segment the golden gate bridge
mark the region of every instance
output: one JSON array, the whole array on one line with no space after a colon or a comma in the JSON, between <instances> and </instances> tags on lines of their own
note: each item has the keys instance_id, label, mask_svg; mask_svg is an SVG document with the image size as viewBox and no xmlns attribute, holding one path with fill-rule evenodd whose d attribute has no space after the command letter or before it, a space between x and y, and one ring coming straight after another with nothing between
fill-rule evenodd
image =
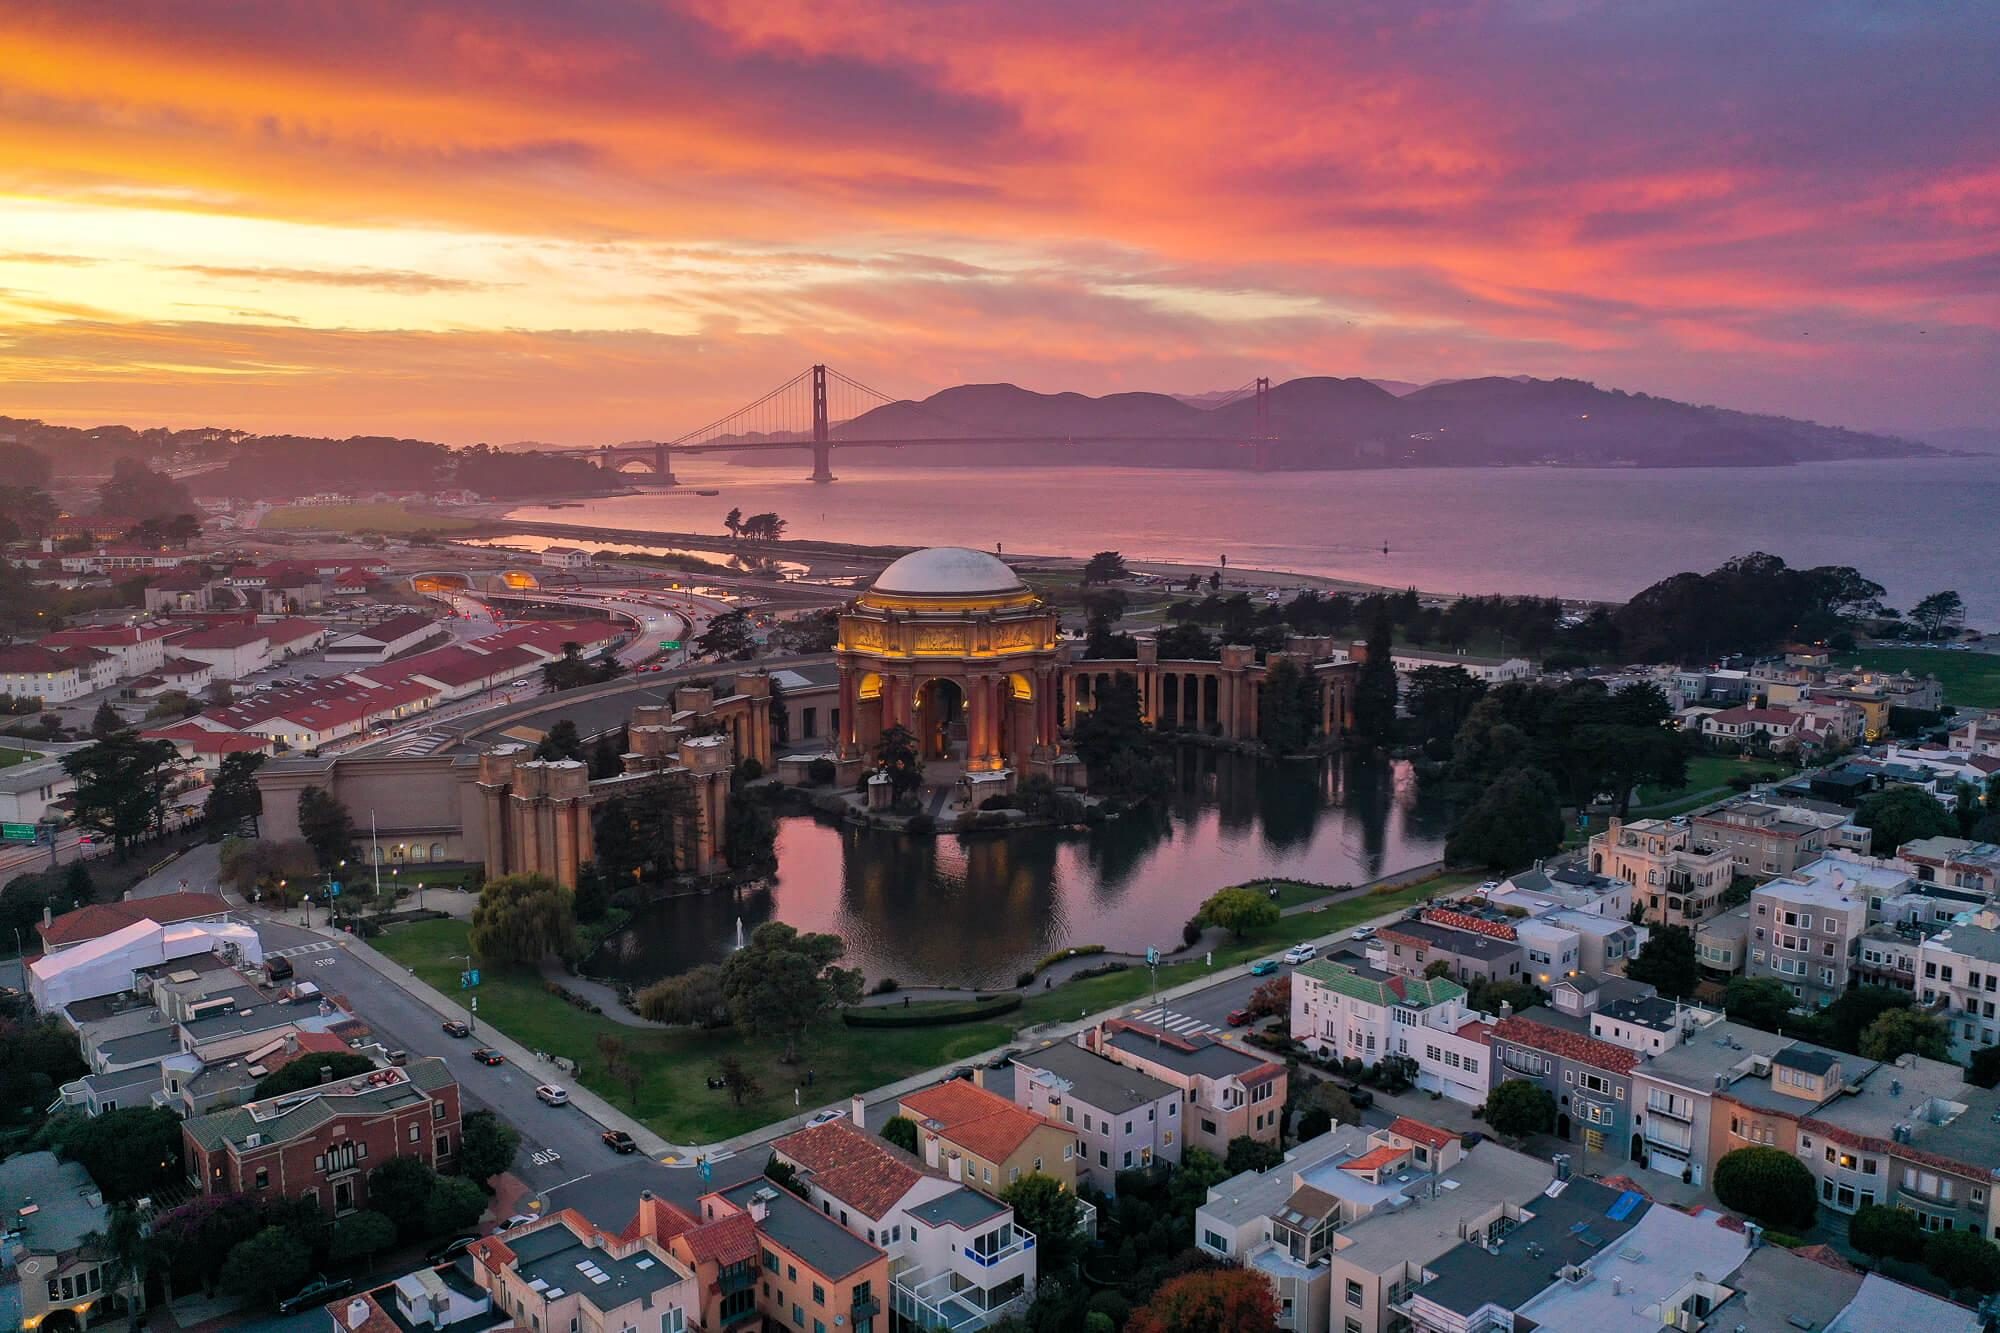
<instances>
[{"instance_id":1,"label":"golden gate bridge","mask_svg":"<svg viewBox=\"0 0 2000 1333\"><path fill-rule=\"evenodd\" d=\"M893 398L823 364L814 364L743 407L671 440L592 447L571 452L586 454L602 469L665 486L675 486L674 457L784 450L810 450L813 482L834 482L831 464L834 450L980 445L1009 446L1040 444L1104 445L1170 442L1223 444L1241 450L1252 469L1267 470L1274 461L1276 437L1271 428L1269 377L1257 377L1216 400L1207 409L1213 411L1249 396L1255 401L1254 426L1252 432L1214 435L997 433L953 419L913 400ZM857 421L879 407L900 406L903 426L858 433ZM626 472L633 465L645 469L640 473Z\"/></svg>"}]
</instances>

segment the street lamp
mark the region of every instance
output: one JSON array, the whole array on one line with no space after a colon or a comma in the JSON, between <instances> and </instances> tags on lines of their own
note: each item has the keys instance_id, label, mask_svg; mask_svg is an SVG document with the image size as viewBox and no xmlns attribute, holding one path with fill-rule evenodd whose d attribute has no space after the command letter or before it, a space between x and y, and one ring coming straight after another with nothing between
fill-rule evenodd
<instances>
[{"instance_id":1,"label":"street lamp","mask_svg":"<svg viewBox=\"0 0 2000 1333\"><path fill-rule=\"evenodd\" d=\"M424 882L419 879L417 886L419 897L419 910L422 910L424 903Z\"/></svg>"},{"instance_id":2,"label":"street lamp","mask_svg":"<svg viewBox=\"0 0 2000 1333\"><path fill-rule=\"evenodd\" d=\"M309 894L302 897L302 906L304 910L304 915L302 923L307 929L310 929L310 912L311 900Z\"/></svg>"}]
</instances>

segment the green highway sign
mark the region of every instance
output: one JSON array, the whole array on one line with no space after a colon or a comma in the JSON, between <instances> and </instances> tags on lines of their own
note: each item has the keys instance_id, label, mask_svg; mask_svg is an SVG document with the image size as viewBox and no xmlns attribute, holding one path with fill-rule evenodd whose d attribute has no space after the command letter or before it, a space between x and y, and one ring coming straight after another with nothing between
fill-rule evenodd
<instances>
[{"instance_id":1,"label":"green highway sign","mask_svg":"<svg viewBox=\"0 0 2000 1333\"><path fill-rule=\"evenodd\" d=\"M682 646L682 641L675 639L673 640L665 640L660 643L663 650L674 651L679 650Z\"/></svg>"},{"instance_id":2,"label":"green highway sign","mask_svg":"<svg viewBox=\"0 0 2000 1333\"><path fill-rule=\"evenodd\" d=\"M13 841L33 841L36 837L36 825L25 823L0 823L0 840Z\"/></svg>"}]
</instances>

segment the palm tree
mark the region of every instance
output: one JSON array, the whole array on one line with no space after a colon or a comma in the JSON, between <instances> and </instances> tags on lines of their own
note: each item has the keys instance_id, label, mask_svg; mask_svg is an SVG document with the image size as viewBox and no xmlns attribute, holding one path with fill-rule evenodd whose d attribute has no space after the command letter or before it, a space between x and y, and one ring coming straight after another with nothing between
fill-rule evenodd
<instances>
[{"instance_id":1,"label":"palm tree","mask_svg":"<svg viewBox=\"0 0 2000 1333\"><path fill-rule=\"evenodd\" d=\"M135 1327L137 1316L145 1306L145 1266L149 1244L146 1229L136 1209L129 1204L119 1204L112 1208L103 1231L92 1232L84 1238L84 1245L101 1255L112 1279L105 1284L107 1292L115 1296L122 1292L127 1298L127 1330Z\"/></svg>"}]
</instances>

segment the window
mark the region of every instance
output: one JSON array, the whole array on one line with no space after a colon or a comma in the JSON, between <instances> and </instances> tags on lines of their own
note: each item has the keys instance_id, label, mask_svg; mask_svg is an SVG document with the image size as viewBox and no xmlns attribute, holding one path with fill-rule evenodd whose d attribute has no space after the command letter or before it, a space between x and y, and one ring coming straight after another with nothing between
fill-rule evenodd
<instances>
[{"instance_id":1,"label":"window","mask_svg":"<svg viewBox=\"0 0 2000 1333\"><path fill-rule=\"evenodd\" d=\"M1225 1239L1219 1234L1211 1230L1205 1230L1202 1239L1203 1246L1218 1253L1229 1254L1229 1248Z\"/></svg>"},{"instance_id":2,"label":"window","mask_svg":"<svg viewBox=\"0 0 2000 1333\"><path fill-rule=\"evenodd\" d=\"M436 1137L435 1144L435 1150L436 1156L442 1158L450 1155L450 1140L448 1135L441 1134Z\"/></svg>"},{"instance_id":3,"label":"window","mask_svg":"<svg viewBox=\"0 0 2000 1333\"><path fill-rule=\"evenodd\" d=\"M1064 1109L1064 1118L1066 1123L1075 1124L1075 1109L1073 1105L1066 1105Z\"/></svg>"},{"instance_id":4,"label":"window","mask_svg":"<svg viewBox=\"0 0 2000 1333\"><path fill-rule=\"evenodd\" d=\"M812 1299L816 1305L825 1305L825 1294L823 1286L817 1282L812 1285Z\"/></svg>"},{"instance_id":5,"label":"window","mask_svg":"<svg viewBox=\"0 0 2000 1333\"><path fill-rule=\"evenodd\" d=\"M779 1262L777 1256L769 1250L764 1250L762 1256L764 1268L775 1275L779 1271Z\"/></svg>"},{"instance_id":6,"label":"window","mask_svg":"<svg viewBox=\"0 0 2000 1333\"><path fill-rule=\"evenodd\" d=\"M413 1144L420 1142L421 1128L418 1124L410 1124L408 1134L408 1141Z\"/></svg>"},{"instance_id":7,"label":"window","mask_svg":"<svg viewBox=\"0 0 2000 1333\"><path fill-rule=\"evenodd\" d=\"M255 1171L255 1187L259 1189L268 1188L269 1180L268 1169L260 1167Z\"/></svg>"},{"instance_id":8,"label":"window","mask_svg":"<svg viewBox=\"0 0 2000 1333\"><path fill-rule=\"evenodd\" d=\"M1345 1283L1345 1295L1346 1303L1357 1308L1363 1305L1364 1298L1363 1291L1360 1283L1353 1279L1347 1279Z\"/></svg>"}]
</instances>

